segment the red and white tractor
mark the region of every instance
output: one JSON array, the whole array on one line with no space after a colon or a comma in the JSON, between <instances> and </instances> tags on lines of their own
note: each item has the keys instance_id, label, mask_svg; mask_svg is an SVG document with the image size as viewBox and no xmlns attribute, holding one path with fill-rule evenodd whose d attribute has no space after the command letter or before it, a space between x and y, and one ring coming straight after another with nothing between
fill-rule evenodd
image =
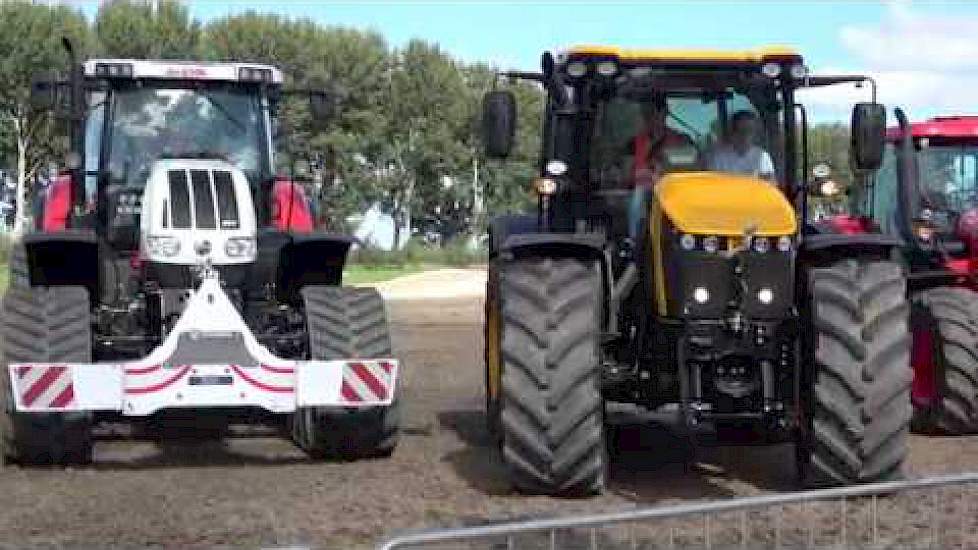
<instances>
[{"instance_id":1,"label":"red and white tractor","mask_svg":"<svg viewBox=\"0 0 978 550\"><path fill-rule=\"evenodd\" d=\"M286 93L308 94L313 118L323 123L335 106L327 92L282 90L282 73L274 67L248 63L211 63L101 59L77 63L72 55L70 79L36 81L31 95L35 107L53 109L69 128L68 170L50 186L34 232L27 233L12 251L10 285L3 302L2 430L7 458L26 463L82 463L92 459L93 427L103 421L163 420L176 409L182 416L218 412L231 418L268 419L287 427L298 446L314 456L356 457L390 455L397 441L400 364L392 355L384 302L375 290L341 286L343 267L353 238L316 232L303 187L274 173L278 106Z\"/></svg>"}]
</instances>

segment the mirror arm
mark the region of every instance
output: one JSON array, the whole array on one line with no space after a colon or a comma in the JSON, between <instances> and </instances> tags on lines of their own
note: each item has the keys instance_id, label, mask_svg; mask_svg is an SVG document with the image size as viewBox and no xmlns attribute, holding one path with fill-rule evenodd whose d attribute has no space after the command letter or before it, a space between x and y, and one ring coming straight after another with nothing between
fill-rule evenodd
<instances>
[{"instance_id":1,"label":"mirror arm","mask_svg":"<svg viewBox=\"0 0 978 550\"><path fill-rule=\"evenodd\" d=\"M799 187L795 192L800 193L801 211L803 216L802 223L807 222L808 210L808 179L809 175L808 156L808 125L807 112L803 104L799 103L795 103L793 107L799 112L799 121L801 125L801 134L800 138L801 150L801 161L802 175L799 180Z\"/></svg>"},{"instance_id":2,"label":"mirror arm","mask_svg":"<svg viewBox=\"0 0 978 550\"><path fill-rule=\"evenodd\" d=\"M324 90L316 90L308 88L290 88L288 89L280 89L279 94L284 97L285 96L310 95L314 93L319 93Z\"/></svg>"},{"instance_id":3,"label":"mirror arm","mask_svg":"<svg viewBox=\"0 0 978 550\"><path fill-rule=\"evenodd\" d=\"M516 71L507 71L499 73L498 75L513 79L530 80L546 84L546 77L543 73Z\"/></svg>"},{"instance_id":4,"label":"mirror arm","mask_svg":"<svg viewBox=\"0 0 978 550\"><path fill-rule=\"evenodd\" d=\"M538 72L510 71L505 71L497 74L512 79L526 80L540 83L545 87L550 94L556 98L559 105L564 105L567 101L567 96L556 74L551 75L549 79L546 74Z\"/></svg>"}]
</instances>

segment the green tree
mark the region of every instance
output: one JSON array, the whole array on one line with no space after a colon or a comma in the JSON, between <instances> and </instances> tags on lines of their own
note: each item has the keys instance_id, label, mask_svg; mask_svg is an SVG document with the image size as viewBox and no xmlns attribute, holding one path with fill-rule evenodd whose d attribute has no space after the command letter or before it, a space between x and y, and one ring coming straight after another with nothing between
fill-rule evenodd
<instances>
[{"instance_id":1,"label":"green tree","mask_svg":"<svg viewBox=\"0 0 978 550\"><path fill-rule=\"evenodd\" d=\"M526 82L510 81L498 77L495 70L485 64L475 64L463 68L463 73L468 89L466 118L470 127L465 142L471 165L471 198L467 231L474 236L482 233L486 230L488 218L492 215L509 212L525 211L531 204L530 183L536 172L540 147L540 136L544 95L538 85ZM485 156L481 136L482 99L485 93L494 89L506 89L514 93L518 107L518 116L515 146L509 158L503 161L490 160Z\"/></svg>"},{"instance_id":2,"label":"green tree","mask_svg":"<svg viewBox=\"0 0 978 550\"><path fill-rule=\"evenodd\" d=\"M824 123L812 125L808 130L808 161L810 168L820 163L828 164L832 168L833 175L843 186L852 183L852 176L849 164L849 155L850 135L848 126L841 123Z\"/></svg>"},{"instance_id":3,"label":"green tree","mask_svg":"<svg viewBox=\"0 0 978 550\"><path fill-rule=\"evenodd\" d=\"M471 157L464 143L471 133L466 116L467 90L457 63L437 46L414 39L401 51L395 53L395 63L391 71L388 126L385 135L386 141L385 156L393 170L384 181L383 188L389 201L390 211L398 224L395 230L395 241L399 246L404 239L399 230L401 226L410 228L418 210L431 217L439 215L446 194L455 192L459 179L459 164Z\"/></svg>"},{"instance_id":4,"label":"green tree","mask_svg":"<svg viewBox=\"0 0 978 550\"><path fill-rule=\"evenodd\" d=\"M89 32L84 16L76 10L63 5L34 4L29 2L13 1L0 3L0 20L4 21L4 30L0 34L0 51L5 52L0 58L0 74L4 75L5 83L0 89L0 125L5 142L13 147L4 156L13 156L16 167L17 191L16 229L23 230L26 217L26 205L30 182L45 162L63 153L64 141L55 139L54 126L50 113L32 111L29 105L30 82L37 73L67 69L67 61L61 42L62 36L72 39L80 55L88 48Z\"/></svg>"},{"instance_id":5,"label":"green tree","mask_svg":"<svg viewBox=\"0 0 978 550\"><path fill-rule=\"evenodd\" d=\"M303 166L307 159L317 159L324 168L317 172L313 191L323 204L324 221L332 229L343 230L348 215L363 209L376 195L376 160L386 119L389 53L382 37L376 33L322 26L308 20L291 20L277 16L249 12L213 21L205 29L206 54L210 59L271 63L284 71L287 88L330 90L339 97L339 108L335 119L324 126L313 124L307 108L307 98L301 94L285 97L279 109L278 169L285 174L294 166Z\"/></svg>"},{"instance_id":6,"label":"green tree","mask_svg":"<svg viewBox=\"0 0 978 550\"><path fill-rule=\"evenodd\" d=\"M99 8L94 25L99 44L101 54L110 57L156 59L191 59L199 56L201 48L201 30L199 22L191 18L187 7L174 0L111 0Z\"/></svg>"},{"instance_id":7,"label":"green tree","mask_svg":"<svg viewBox=\"0 0 978 550\"><path fill-rule=\"evenodd\" d=\"M831 170L831 178L845 191L837 196L827 197L814 196L810 202L811 207L823 214L841 211L856 213L865 208L862 203L864 196L861 179L855 177L850 167L849 158L850 133L848 126L839 122L814 124L808 128L808 164L810 172L804 176L808 181L812 179L811 169L818 164L827 164Z\"/></svg>"}]
</instances>

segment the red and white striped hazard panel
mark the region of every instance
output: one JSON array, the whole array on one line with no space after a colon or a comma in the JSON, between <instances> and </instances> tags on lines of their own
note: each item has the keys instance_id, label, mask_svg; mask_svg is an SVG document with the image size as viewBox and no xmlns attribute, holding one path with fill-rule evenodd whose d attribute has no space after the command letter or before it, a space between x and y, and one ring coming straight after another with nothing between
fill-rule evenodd
<instances>
[{"instance_id":1,"label":"red and white striped hazard panel","mask_svg":"<svg viewBox=\"0 0 978 550\"><path fill-rule=\"evenodd\" d=\"M71 408L74 404L75 400L71 371L67 365L23 365L16 368L14 373L16 377L15 388L21 404L26 408L40 408L63 409Z\"/></svg>"},{"instance_id":2,"label":"red and white striped hazard panel","mask_svg":"<svg viewBox=\"0 0 978 550\"><path fill-rule=\"evenodd\" d=\"M350 403L357 403L379 401L389 400L392 390L396 367L394 363L386 361L365 361L361 362L347 361L343 368L341 394L343 401Z\"/></svg>"}]
</instances>

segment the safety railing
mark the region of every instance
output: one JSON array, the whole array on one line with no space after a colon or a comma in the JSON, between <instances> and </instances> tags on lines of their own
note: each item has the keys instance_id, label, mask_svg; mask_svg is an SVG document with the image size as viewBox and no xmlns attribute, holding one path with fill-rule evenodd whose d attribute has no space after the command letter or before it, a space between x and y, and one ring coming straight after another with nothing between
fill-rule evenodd
<instances>
[{"instance_id":1,"label":"safety railing","mask_svg":"<svg viewBox=\"0 0 978 550\"><path fill-rule=\"evenodd\" d=\"M790 493L775 494L629 510L612 513L519 521L406 533L389 539L378 547L384 550L412 548L491 549L543 549L636 550L704 548L771 548L775 549L854 548L978 548L978 473L963 474Z\"/></svg>"}]
</instances>

